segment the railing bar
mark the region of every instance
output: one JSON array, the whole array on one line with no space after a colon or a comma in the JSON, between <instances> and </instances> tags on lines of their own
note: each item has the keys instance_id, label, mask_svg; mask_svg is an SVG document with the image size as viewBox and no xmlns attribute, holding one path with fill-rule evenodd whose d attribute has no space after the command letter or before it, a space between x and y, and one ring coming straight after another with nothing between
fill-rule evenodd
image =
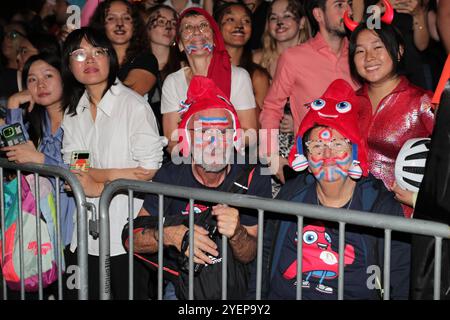
<instances>
[{"instance_id":1,"label":"railing bar","mask_svg":"<svg viewBox=\"0 0 450 320\"><path fill-rule=\"evenodd\" d=\"M43 300L43 296L42 273L42 256L41 252L42 248L41 230L40 207L40 197L39 178L39 174L34 172L35 186L35 202L36 214L35 219L36 217L36 228L37 242L38 258L37 262L38 272L38 296L39 300Z\"/></svg>"},{"instance_id":2,"label":"railing bar","mask_svg":"<svg viewBox=\"0 0 450 320\"><path fill-rule=\"evenodd\" d=\"M164 211L164 195L160 194L157 196L159 197L159 201L158 232L159 237L157 238L159 239L158 244L158 300L162 300L163 298L163 253L164 234L163 230L164 226L163 227Z\"/></svg>"},{"instance_id":3,"label":"railing bar","mask_svg":"<svg viewBox=\"0 0 450 320\"><path fill-rule=\"evenodd\" d=\"M2 256L2 261L4 261L5 255L5 210L4 195L5 197L4 190L4 174L3 167L0 167L0 196L1 194L0 201L1 225L1 234L2 248L1 252ZM2 277L3 293L3 300L7 300L7 286L6 281L4 277Z\"/></svg>"},{"instance_id":4,"label":"railing bar","mask_svg":"<svg viewBox=\"0 0 450 320\"><path fill-rule=\"evenodd\" d=\"M442 238L440 237L435 237L435 255L434 276L434 295L433 299L436 300L440 300L441 290L441 275L442 263L441 265L442 259Z\"/></svg>"},{"instance_id":5,"label":"railing bar","mask_svg":"<svg viewBox=\"0 0 450 320\"><path fill-rule=\"evenodd\" d=\"M189 283L188 281L189 288L188 299L193 301L194 297L194 263L193 259L194 255L194 210L193 212L194 204L194 199L190 198L192 199L189 199Z\"/></svg>"},{"instance_id":6,"label":"railing bar","mask_svg":"<svg viewBox=\"0 0 450 320\"><path fill-rule=\"evenodd\" d=\"M344 268L345 246L345 228L346 224L343 222L339 222L339 264L338 285L338 300L343 300L344 298Z\"/></svg>"},{"instance_id":7,"label":"railing bar","mask_svg":"<svg viewBox=\"0 0 450 320\"><path fill-rule=\"evenodd\" d=\"M257 264L256 287L256 300L261 300L262 282L262 277L263 255L263 243L264 221L264 210L258 209L258 227L257 250Z\"/></svg>"},{"instance_id":8,"label":"railing bar","mask_svg":"<svg viewBox=\"0 0 450 320\"><path fill-rule=\"evenodd\" d=\"M23 223L22 200L22 190L21 175L21 171L17 169L17 175L18 197L18 211L19 233L19 247L20 269L20 290L21 300L25 300L24 265L24 250L23 227Z\"/></svg>"},{"instance_id":9,"label":"railing bar","mask_svg":"<svg viewBox=\"0 0 450 320\"><path fill-rule=\"evenodd\" d=\"M57 251L58 273L58 300L63 300L63 291L62 268L63 264L62 260L61 243L62 243L61 238L61 217L60 194L60 178L57 176L55 176L56 194L56 217L57 239Z\"/></svg>"},{"instance_id":10,"label":"railing bar","mask_svg":"<svg viewBox=\"0 0 450 320\"><path fill-rule=\"evenodd\" d=\"M384 273L383 288L384 286L383 293L383 299L386 300L390 300L390 273L391 251L391 230L385 228L384 254Z\"/></svg>"},{"instance_id":11,"label":"railing bar","mask_svg":"<svg viewBox=\"0 0 450 320\"><path fill-rule=\"evenodd\" d=\"M134 244L134 232L133 234L134 226L134 205L133 196L134 198L133 190L128 189L128 196L129 204L128 202L129 216L129 257L128 255L129 261L129 289L128 287L129 295L129 300L133 300L134 299L133 295L134 285L134 270L133 266Z\"/></svg>"},{"instance_id":12,"label":"railing bar","mask_svg":"<svg viewBox=\"0 0 450 320\"><path fill-rule=\"evenodd\" d=\"M298 300L302 300L302 291L303 275L302 271L303 253L302 246L303 248L303 216L298 216L297 219L297 277L296 299Z\"/></svg>"},{"instance_id":13,"label":"railing bar","mask_svg":"<svg viewBox=\"0 0 450 320\"><path fill-rule=\"evenodd\" d=\"M227 269L228 249L228 239L226 236L222 235L222 269L221 267L222 275L222 300L227 300Z\"/></svg>"}]
</instances>

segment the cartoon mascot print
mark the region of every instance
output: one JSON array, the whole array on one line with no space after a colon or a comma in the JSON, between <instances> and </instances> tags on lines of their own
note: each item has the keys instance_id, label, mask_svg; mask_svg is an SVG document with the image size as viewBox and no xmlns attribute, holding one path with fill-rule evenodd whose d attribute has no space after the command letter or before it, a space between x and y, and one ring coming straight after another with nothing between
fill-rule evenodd
<instances>
[{"instance_id":1,"label":"cartoon mascot print","mask_svg":"<svg viewBox=\"0 0 450 320\"><path fill-rule=\"evenodd\" d=\"M309 289L311 285L309 281L311 277L319 279L319 283L315 289L321 293L330 294L334 293L333 288L326 285L324 281L336 278L338 275L338 264L339 254L331 249L331 243L332 241L330 236L323 225L306 225L303 230L303 273L307 276L302 282L302 287ZM353 263L355 259L355 252L354 247L346 244L345 249L344 266L349 265ZM297 274L297 259L286 269L282 276L288 280L294 279ZM297 244L298 238L296 234L295 241Z\"/></svg>"}]
</instances>

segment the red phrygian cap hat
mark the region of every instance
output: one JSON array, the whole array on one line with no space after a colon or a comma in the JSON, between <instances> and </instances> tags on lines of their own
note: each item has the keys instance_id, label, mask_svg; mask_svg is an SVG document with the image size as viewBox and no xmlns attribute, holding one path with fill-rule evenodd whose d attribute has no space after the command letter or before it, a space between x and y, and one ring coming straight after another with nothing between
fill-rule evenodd
<instances>
[{"instance_id":1,"label":"red phrygian cap hat","mask_svg":"<svg viewBox=\"0 0 450 320\"><path fill-rule=\"evenodd\" d=\"M230 113L232 119L234 131L233 138L233 142L238 152L241 152L243 147L242 138L238 116L234 107L221 90L216 85L214 81L204 76L194 76L191 80L187 94L187 100L181 104L179 112L181 119L178 127L179 145L182 153L185 158L189 155L191 145L188 127L189 122L193 115L200 111L208 109L224 109Z\"/></svg>"},{"instance_id":2,"label":"red phrygian cap hat","mask_svg":"<svg viewBox=\"0 0 450 320\"><path fill-rule=\"evenodd\" d=\"M351 141L353 149L353 164L349 171L349 175L353 178L359 178L361 175L368 176L367 153L367 146L364 138L360 131L359 125L358 110L359 106L358 102L358 98L349 83L342 79L337 79L330 84L323 96L306 105L309 110L300 124L295 143L289 155L289 162L292 168L297 171L301 171L307 168L308 164L306 158L303 154L302 139L305 132L317 125L326 126L335 129L343 136Z\"/></svg>"}]
</instances>

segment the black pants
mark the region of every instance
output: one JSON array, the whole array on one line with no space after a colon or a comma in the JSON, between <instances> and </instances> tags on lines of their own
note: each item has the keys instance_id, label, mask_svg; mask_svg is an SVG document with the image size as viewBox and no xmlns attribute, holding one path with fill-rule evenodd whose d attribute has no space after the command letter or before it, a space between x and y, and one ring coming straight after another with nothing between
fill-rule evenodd
<instances>
[{"instance_id":1,"label":"black pants","mask_svg":"<svg viewBox=\"0 0 450 320\"><path fill-rule=\"evenodd\" d=\"M110 286L112 299L119 300L128 300L128 254L110 257ZM143 300L152 299L157 291L154 285L154 273L151 273L140 261L134 258L134 294L133 298L136 300ZM88 296L89 300L97 300L100 298L99 285L100 281L99 274L99 256L88 255ZM74 268L70 268L71 265L77 265L77 252L73 253L66 249L66 264L67 268L64 290L64 299L78 299L78 289L73 285L74 281L73 275L70 271Z\"/></svg>"}]
</instances>

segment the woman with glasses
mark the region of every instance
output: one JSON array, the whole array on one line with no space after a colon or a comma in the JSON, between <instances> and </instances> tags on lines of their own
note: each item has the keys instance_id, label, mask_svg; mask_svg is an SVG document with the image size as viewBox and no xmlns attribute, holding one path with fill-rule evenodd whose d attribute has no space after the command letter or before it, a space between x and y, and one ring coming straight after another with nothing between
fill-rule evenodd
<instances>
[{"instance_id":1,"label":"woman with glasses","mask_svg":"<svg viewBox=\"0 0 450 320\"><path fill-rule=\"evenodd\" d=\"M309 104L309 108L297 131L296 143L289 158L291 166L296 170L304 170L308 169L309 173L300 175L283 186L278 198L284 200L312 205L319 209L324 206L344 217L346 210L359 210L358 215L364 216L365 212L395 216L402 216L401 206L394 200L393 194L386 189L383 184L368 173L367 150L364 135L359 128L358 99L350 84L341 79L333 81L324 94ZM384 254L384 235L382 230L375 230L360 226L351 226L343 232L339 231L337 223L313 218L305 218L300 227L296 220L278 215L276 224L272 221L268 221L264 239L266 245L263 249L267 256L262 279L268 280L261 294L263 299L294 300L297 296L297 289L301 286L302 300L337 300L340 293L345 300L379 300L383 294L383 287L368 285L368 267L383 266ZM395 232L392 237L389 299L407 299L409 294L410 248L407 237ZM257 272L253 272L250 282L250 293L255 294L254 280ZM298 244L303 248L302 262L298 260L297 252ZM346 280L343 290L339 293L339 276ZM379 275L383 273L372 275L373 284L382 282ZM298 263L302 264L302 274L298 274ZM340 235L344 244L339 250ZM339 257L343 263L339 266Z\"/></svg>"},{"instance_id":2,"label":"woman with glasses","mask_svg":"<svg viewBox=\"0 0 450 320\"><path fill-rule=\"evenodd\" d=\"M410 193L402 197L409 199L403 206L405 217L411 217L413 210L411 206L413 203L412 192L404 190L395 185L394 167L397 156L404 143L409 139L429 136L432 132L434 124L434 114L431 105L431 93L412 84L402 73L404 58L404 44L402 35L395 27L383 22L380 28L368 29L367 24L363 23L356 26L350 37L349 52L349 63L352 76L362 84L362 88L357 92L361 99L361 125L367 135L369 163L369 169L375 177L382 180L387 188L397 192L397 198L402 193ZM350 24L346 22L347 26L351 28Z\"/></svg>"},{"instance_id":3,"label":"woman with glasses","mask_svg":"<svg viewBox=\"0 0 450 320\"><path fill-rule=\"evenodd\" d=\"M23 25L19 23L12 23L4 26L4 34L1 51L2 57L2 62L4 67L13 69L17 69L17 64L16 57L18 52L21 39L26 36L26 31Z\"/></svg>"},{"instance_id":4,"label":"woman with glasses","mask_svg":"<svg viewBox=\"0 0 450 320\"><path fill-rule=\"evenodd\" d=\"M163 135L162 126L161 99L162 85L168 74L178 71L181 67L180 59L180 53L176 45L175 36L176 38L176 29L178 14L173 8L166 5L161 4L150 8L144 14L144 21L146 22L147 34L150 45L150 49L157 59L158 63L158 74L155 89L152 97L149 97L150 103L158 121L161 136Z\"/></svg>"},{"instance_id":5,"label":"woman with glasses","mask_svg":"<svg viewBox=\"0 0 450 320\"><path fill-rule=\"evenodd\" d=\"M255 109L256 105L253 93L251 80L247 71L239 67L232 66L217 24L205 10L198 8L189 8L182 13L179 22L177 32L179 50L185 52L189 65L169 75L164 82L162 92L161 111L163 115L163 126L164 134L169 140L168 149L170 153L178 140L176 131L180 117L178 112L180 108L180 103L186 100L187 91L190 81L194 75L202 75L212 79L234 106L237 112L243 130L256 129L257 125Z\"/></svg>"},{"instance_id":6,"label":"woman with glasses","mask_svg":"<svg viewBox=\"0 0 450 320\"><path fill-rule=\"evenodd\" d=\"M96 29L103 31L111 42L118 58L120 68L118 72L119 79L127 86L143 96L151 94L155 84L158 71L158 63L155 57L149 50L148 40L143 22L136 5L124 0L107 0L100 3L96 9L90 21L90 26Z\"/></svg>"},{"instance_id":7,"label":"woman with glasses","mask_svg":"<svg viewBox=\"0 0 450 320\"><path fill-rule=\"evenodd\" d=\"M72 32L68 37L63 48L63 69L65 114L62 126L64 131L63 148L63 158L65 163L71 163L72 152L85 151L89 152L90 168L87 172L77 171L76 173L85 191L91 202L98 206L98 197L105 183L120 178L124 178L147 181L151 179L159 168L162 160L162 145L154 115L150 107L144 98L123 84L117 77L119 66L117 56L113 47L105 35L91 28L82 28ZM128 273L128 257L121 243L121 233L128 217L128 196L116 195L112 200L110 209L111 255L111 288L114 299L128 299L128 278L124 275ZM98 241L90 235L88 240L89 256L89 282L90 298L99 298L98 261ZM148 299L147 288L145 281L146 274L142 266L135 264L135 272L135 299ZM142 205L142 201L134 198L135 215ZM72 249L76 248L76 241L72 241Z\"/></svg>"},{"instance_id":8,"label":"woman with glasses","mask_svg":"<svg viewBox=\"0 0 450 320\"><path fill-rule=\"evenodd\" d=\"M251 12L249 8L243 4L237 3L227 3L219 8L215 13L215 19L218 24L223 37L226 48L231 57L231 61L232 65L239 66L243 68L249 72L252 82L253 90L258 110L262 107L263 102L270 85L269 80L270 76L266 70L253 62L251 52L246 46L252 34L252 23Z\"/></svg>"}]
</instances>

